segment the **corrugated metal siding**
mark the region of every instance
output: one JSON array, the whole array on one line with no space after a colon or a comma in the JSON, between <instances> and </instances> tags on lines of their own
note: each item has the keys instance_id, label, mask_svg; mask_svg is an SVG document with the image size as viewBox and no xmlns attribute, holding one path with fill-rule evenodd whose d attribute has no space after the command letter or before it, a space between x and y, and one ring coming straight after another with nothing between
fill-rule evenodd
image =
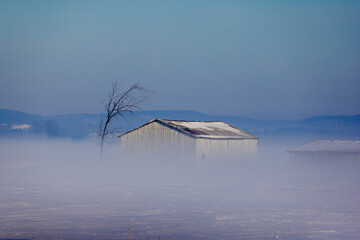
<instances>
[{"instance_id":1,"label":"corrugated metal siding","mask_svg":"<svg viewBox=\"0 0 360 240\"><path fill-rule=\"evenodd\" d=\"M178 159L181 158L183 159L194 158L196 152L195 147L195 139L189 137L179 132L175 131L156 122L152 122L121 137L121 147L123 152L127 155L135 155L142 158L174 158Z\"/></svg>"},{"instance_id":2,"label":"corrugated metal siding","mask_svg":"<svg viewBox=\"0 0 360 240\"><path fill-rule=\"evenodd\" d=\"M196 159L224 159L228 158L235 159L240 158L238 159L244 158L242 159L256 158L257 154L257 139L246 139L242 140L226 139L196 139Z\"/></svg>"},{"instance_id":3,"label":"corrugated metal siding","mask_svg":"<svg viewBox=\"0 0 360 240\"><path fill-rule=\"evenodd\" d=\"M172 129L157 122L150 122L150 123L126 134L121 137L121 147L123 153L130 157L139 157L143 159L165 159L168 161L172 159L196 159L201 160L224 159L229 158L236 159L255 158L257 155L257 139L213 139L193 138L182 133L176 130Z\"/></svg>"}]
</instances>

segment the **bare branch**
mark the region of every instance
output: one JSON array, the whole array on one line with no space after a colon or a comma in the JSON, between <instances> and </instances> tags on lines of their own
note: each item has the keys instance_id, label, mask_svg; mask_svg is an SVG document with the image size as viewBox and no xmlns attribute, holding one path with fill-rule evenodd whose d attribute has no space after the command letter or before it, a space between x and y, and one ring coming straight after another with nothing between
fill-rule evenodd
<instances>
[{"instance_id":1,"label":"bare branch","mask_svg":"<svg viewBox=\"0 0 360 240\"><path fill-rule=\"evenodd\" d=\"M109 129L110 124L113 119L119 117L126 117L126 114L134 114L134 110L141 110L140 105L147 101L146 93L147 89L146 89L141 85L137 83L133 84L130 88L125 91L121 92L119 90L119 85L117 81L112 84L112 88L109 94L108 100L104 107L106 112L105 117L101 119L98 134L100 138L101 142L101 151L102 153L104 141L106 136L116 133L117 131L113 129Z\"/></svg>"}]
</instances>

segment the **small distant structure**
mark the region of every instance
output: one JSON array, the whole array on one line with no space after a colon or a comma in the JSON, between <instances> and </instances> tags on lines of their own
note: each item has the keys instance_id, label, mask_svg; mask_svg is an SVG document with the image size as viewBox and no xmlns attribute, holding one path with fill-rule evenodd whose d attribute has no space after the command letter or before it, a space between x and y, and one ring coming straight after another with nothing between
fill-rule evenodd
<instances>
[{"instance_id":1,"label":"small distant structure","mask_svg":"<svg viewBox=\"0 0 360 240\"><path fill-rule=\"evenodd\" d=\"M300 146L288 151L294 158L299 159L299 158L304 159L316 159L339 160L360 160L360 141L338 140L319 140Z\"/></svg>"},{"instance_id":2,"label":"small distant structure","mask_svg":"<svg viewBox=\"0 0 360 240\"><path fill-rule=\"evenodd\" d=\"M234 159L241 158L254 158L257 154L257 149L258 137L220 121L187 121L173 120L155 119L120 136L121 138L121 148L124 154L139 156L145 158L195 159L199 160L220 159L230 158Z\"/></svg>"},{"instance_id":3,"label":"small distant structure","mask_svg":"<svg viewBox=\"0 0 360 240\"><path fill-rule=\"evenodd\" d=\"M20 125L11 125L13 126L9 129L12 130L25 130L33 127L32 125L26 124L22 124Z\"/></svg>"}]
</instances>

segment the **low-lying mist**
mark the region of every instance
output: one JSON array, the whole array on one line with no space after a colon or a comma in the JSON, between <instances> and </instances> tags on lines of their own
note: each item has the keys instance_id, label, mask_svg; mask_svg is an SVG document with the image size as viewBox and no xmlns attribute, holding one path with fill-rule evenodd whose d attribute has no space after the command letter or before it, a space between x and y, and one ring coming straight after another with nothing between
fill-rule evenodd
<instances>
[{"instance_id":1,"label":"low-lying mist","mask_svg":"<svg viewBox=\"0 0 360 240\"><path fill-rule=\"evenodd\" d=\"M160 159L156 161L147 159L126 159L121 152L119 142L106 145L101 156L99 143L95 140L80 141L47 139L0 139L0 238L20 239L194 239L360 239L360 208L359 204L360 189L359 164L355 162L312 160L299 161L290 157L287 151L293 144L260 143L257 160L248 161L239 159L230 161L173 161L169 159Z\"/></svg>"}]
</instances>

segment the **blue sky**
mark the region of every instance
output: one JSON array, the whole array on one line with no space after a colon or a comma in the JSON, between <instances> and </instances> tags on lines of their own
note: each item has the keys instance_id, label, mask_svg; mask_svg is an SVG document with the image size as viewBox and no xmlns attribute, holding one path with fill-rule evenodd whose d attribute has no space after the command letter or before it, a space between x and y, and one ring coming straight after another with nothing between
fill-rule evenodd
<instances>
[{"instance_id":1,"label":"blue sky","mask_svg":"<svg viewBox=\"0 0 360 240\"><path fill-rule=\"evenodd\" d=\"M0 0L0 107L45 115L83 112L90 113L99 113L113 81L118 80L126 87L138 81L152 90L144 109L181 109L194 110L217 115L238 115L266 119L294 119L317 115L360 114L360 1L15 1Z\"/></svg>"}]
</instances>

